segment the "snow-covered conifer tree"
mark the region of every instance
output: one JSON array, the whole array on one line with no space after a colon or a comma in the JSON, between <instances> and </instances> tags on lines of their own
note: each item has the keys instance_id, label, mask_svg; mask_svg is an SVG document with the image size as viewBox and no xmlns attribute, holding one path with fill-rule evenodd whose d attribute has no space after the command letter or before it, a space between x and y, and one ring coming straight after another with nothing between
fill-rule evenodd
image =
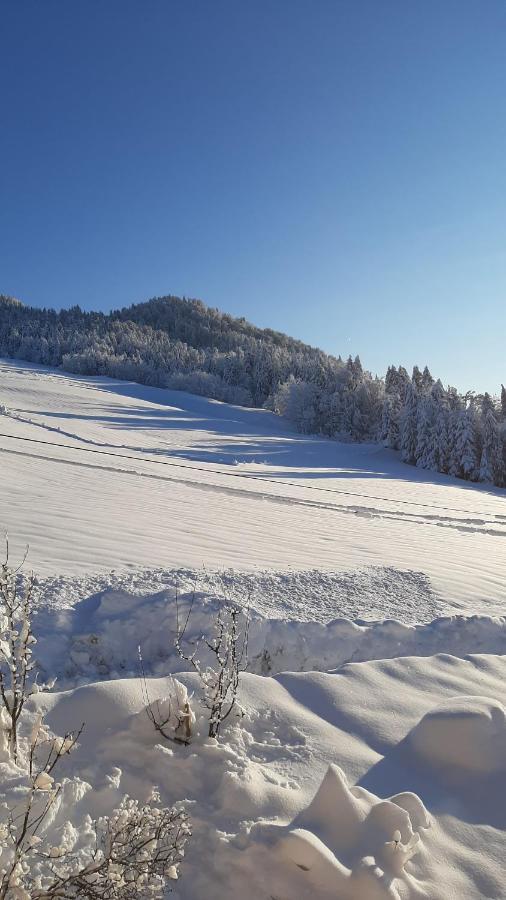
<instances>
[{"instance_id":1,"label":"snow-covered conifer tree","mask_svg":"<svg viewBox=\"0 0 506 900\"><path fill-rule=\"evenodd\" d=\"M495 405L494 401L489 393L485 392L480 399L481 399L481 414L484 420L488 414L491 410L495 414Z\"/></svg>"},{"instance_id":2,"label":"snow-covered conifer tree","mask_svg":"<svg viewBox=\"0 0 506 900\"><path fill-rule=\"evenodd\" d=\"M410 464L416 463L417 440L418 393L414 384L409 384L407 389L405 402L400 421L400 445L402 460Z\"/></svg>"},{"instance_id":3,"label":"snow-covered conifer tree","mask_svg":"<svg viewBox=\"0 0 506 900\"><path fill-rule=\"evenodd\" d=\"M428 393L431 389L434 383L434 379L431 374L427 366L425 366L421 378L421 386L422 390Z\"/></svg>"},{"instance_id":4,"label":"snow-covered conifer tree","mask_svg":"<svg viewBox=\"0 0 506 900\"><path fill-rule=\"evenodd\" d=\"M504 482L504 470L503 447L499 427L493 412L490 408L485 418L483 434L483 441L479 472L479 480L485 482L492 482L497 485L502 485Z\"/></svg>"},{"instance_id":5,"label":"snow-covered conifer tree","mask_svg":"<svg viewBox=\"0 0 506 900\"><path fill-rule=\"evenodd\" d=\"M422 388L422 374L419 368L416 364L413 368L412 377L412 382L416 389L419 394Z\"/></svg>"},{"instance_id":6,"label":"snow-covered conifer tree","mask_svg":"<svg viewBox=\"0 0 506 900\"><path fill-rule=\"evenodd\" d=\"M437 470L444 473L449 473L451 458L451 433L450 412L445 405L441 404L437 407L434 430L435 450L437 461Z\"/></svg>"},{"instance_id":7,"label":"snow-covered conifer tree","mask_svg":"<svg viewBox=\"0 0 506 900\"><path fill-rule=\"evenodd\" d=\"M504 385L501 385L501 406L502 418L506 420L506 389Z\"/></svg>"},{"instance_id":8,"label":"snow-covered conifer tree","mask_svg":"<svg viewBox=\"0 0 506 900\"><path fill-rule=\"evenodd\" d=\"M479 452L473 409L469 407L459 413L457 422L455 444L455 452L458 465L458 473L460 477L470 480L477 480L479 472Z\"/></svg>"},{"instance_id":9,"label":"snow-covered conifer tree","mask_svg":"<svg viewBox=\"0 0 506 900\"><path fill-rule=\"evenodd\" d=\"M382 438L385 442L387 446L393 449L399 449L400 443L400 422L403 402L404 390L403 379L399 369L399 373L395 366L390 366L387 371L385 382L385 397L382 422Z\"/></svg>"},{"instance_id":10,"label":"snow-covered conifer tree","mask_svg":"<svg viewBox=\"0 0 506 900\"><path fill-rule=\"evenodd\" d=\"M434 404L431 398L424 396L418 404L417 429L416 464L418 468L431 469L437 469L437 455L435 441L435 417Z\"/></svg>"}]
</instances>

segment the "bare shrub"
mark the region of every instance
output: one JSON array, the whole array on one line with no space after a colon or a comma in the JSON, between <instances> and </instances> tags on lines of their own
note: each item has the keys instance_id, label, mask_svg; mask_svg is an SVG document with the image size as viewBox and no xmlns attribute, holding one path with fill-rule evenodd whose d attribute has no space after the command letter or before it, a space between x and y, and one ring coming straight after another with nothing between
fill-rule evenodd
<instances>
[{"instance_id":1,"label":"bare shrub","mask_svg":"<svg viewBox=\"0 0 506 900\"><path fill-rule=\"evenodd\" d=\"M18 761L26 762L28 770L28 777L23 801L8 813L7 825L0 826L0 843L2 847L3 866L0 883L0 900L4 898L30 898L31 894L25 892L24 883L30 879L29 873L28 856L33 852L40 840L37 835L48 816L60 792L60 785L56 783L51 773L62 758L73 751L84 726L76 733L68 733L62 738L56 737L48 733L41 714L35 721L26 747L18 748L25 752L18 753Z\"/></svg>"},{"instance_id":2,"label":"bare shrub","mask_svg":"<svg viewBox=\"0 0 506 900\"><path fill-rule=\"evenodd\" d=\"M16 763L18 759L18 729L19 721L28 698L33 694L50 686L38 684L32 674L35 667L32 648L36 641L32 631L33 599L33 575L21 585L19 574L24 561L16 569L9 565L9 544L6 538L6 553L4 562L0 565L0 697L2 706L0 726L7 730L10 755Z\"/></svg>"},{"instance_id":3,"label":"bare shrub","mask_svg":"<svg viewBox=\"0 0 506 900\"><path fill-rule=\"evenodd\" d=\"M10 862L0 884L0 899L5 900L93 900L133 900L137 898L159 898L163 896L167 880L179 878L179 867L191 831L188 818L183 810L177 807L163 808L158 805L159 797L155 792L150 800L142 805L126 795L111 816L100 818L92 824L95 834L94 844L78 855L63 841L55 846L40 839L37 834L49 814L60 789L33 782L28 792L23 808L11 813L3 838L11 847Z\"/></svg>"},{"instance_id":4,"label":"bare shrub","mask_svg":"<svg viewBox=\"0 0 506 900\"><path fill-rule=\"evenodd\" d=\"M187 662L198 674L203 690L203 703L209 712L209 737L217 738L222 724L238 706L238 690L241 673L247 668L247 659L249 624L249 610L245 610L234 604L228 602L221 605L214 618L210 636L203 634L195 641L188 641L186 636L191 617L195 594L190 603L184 622L180 623L178 601L176 595L177 613L177 632L175 645L181 659ZM206 665L201 661L200 654L203 648L211 657L211 665Z\"/></svg>"},{"instance_id":5,"label":"bare shrub","mask_svg":"<svg viewBox=\"0 0 506 900\"><path fill-rule=\"evenodd\" d=\"M63 784L56 782L53 773L60 761L74 749L83 729L57 737L49 732L40 713L36 718L28 737L20 727L27 702L32 695L43 689L50 689L55 682L40 686L32 675L35 666L31 648L36 641L32 631L33 597L33 577L20 587L19 568L13 569L9 564L9 549L7 544L6 558L0 569L0 737L7 735L4 748L16 779L26 778L25 785L16 782L16 804L11 808L2 805L6 813L0 826L0 900L128 900L162 898L168 879L178 879L179 867L191 831L188 816L180 806L162 808L157 791L144 805L126 795L112 815L84 823L85 831L92 828L95 840L75 851L75 839L62 838L59 844L53 846L46 835L53 821L57 799L64 801Z\"/></svg>"}]
</instances>

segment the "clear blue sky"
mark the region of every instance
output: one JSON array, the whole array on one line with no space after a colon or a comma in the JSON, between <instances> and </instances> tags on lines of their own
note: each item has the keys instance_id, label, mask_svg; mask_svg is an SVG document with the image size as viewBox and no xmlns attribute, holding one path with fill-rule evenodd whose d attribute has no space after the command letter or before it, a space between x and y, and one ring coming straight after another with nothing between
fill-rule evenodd
<instances>
[{"instance_id":1,"label":"clear blue sky","mask_svg":"<svg viewBox=\"0 0 506 900\"><path fill-rule=\"evenodd\" d=\"M463 389L496 390L506 373L506 2L495 0L171 0L0 0L0 290L32 304L108 309L168 293L195 297L259 324L283 330L336 354L359 353L366 367L382 372L390 362L429 364L435 374Z\"/></svg>"}]
</instances>

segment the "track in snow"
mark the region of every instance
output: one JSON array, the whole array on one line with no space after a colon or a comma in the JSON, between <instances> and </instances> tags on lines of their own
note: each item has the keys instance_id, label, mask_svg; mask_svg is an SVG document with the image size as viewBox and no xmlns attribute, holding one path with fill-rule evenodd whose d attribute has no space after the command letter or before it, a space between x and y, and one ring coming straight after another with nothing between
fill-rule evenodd
<instances>
[{"instance_id":1,"label":"track in snow","mask_svg":"<svg viewBox=\"0 0 506 900\"><path fill-rule=\"evenodd\" d=\"M506 572L506 514L503 491L485 489L402 465L394 454L372 445L350 445L299 435L270 413L233 407L185 394L98 378L78 378L24 364L0 363L0 397L10 414L3 417L0 450L0 493L3 526L7 527L19 552L24 542L30 542L30 563L39 574L83 575L87 573L160 567L260 570L345 572L371 566L426 573L448 610L502 612L503 583Z\"/></svg>"},{"instance_id":2,"label":"track in snow","mask_svg":"<svg viewBox=\"0 0 506 900\"><path fill-rule=\"evenodd\" d=\"M405 519L424 524L455 528L461 531L481 532L498 537L506 537L506 516L496 516L489 519L477 518L461 518L446 516L412 513L365 506L355 506L305 499L279 494L247 490L243 487L214 483L207 480L196 482L184 477L162 475L144 471L84 462L76 458L50 457L44 453L43 458L48 462L98 469L112 473L118 473L199 487L199 489L253 496L259 499L335 510L340 513L349 513L369 518L378 517L401 521ZM0 438L80 452L94 454L151 465L163 465L178 469L245 480L249 480L301 489L299 485L249 473L235 473L172 462L138 457L114 452L81 447L36 439L10 435L0 432ZM435 510L440 509L450 512L461 512L447 507L440 507L413 501L392 501L387 498L312 486L304 486L301 490L324 492L328 494L341 494L347 496L426 508ZM0 453L8 453L34 459L40 458L40 454L0 447Z\"/></svg>"}]
</instances>

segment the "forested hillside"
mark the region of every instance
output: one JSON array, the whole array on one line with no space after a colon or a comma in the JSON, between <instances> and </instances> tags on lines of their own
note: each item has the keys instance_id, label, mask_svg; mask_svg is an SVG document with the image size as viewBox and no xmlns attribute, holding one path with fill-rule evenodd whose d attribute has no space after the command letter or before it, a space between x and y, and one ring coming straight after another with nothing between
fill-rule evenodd
<instances>
[{"instance_id":1,"label":"forested hillside","mask_svg":"<svg viewBox=\"0 0 506 900\"><path fill-rule=\"evenodd\" d=\"M28 307L11 298L0 295L0 355L56 366L77 374L102 375L184 390L238 404L269 408L291 420L299 430L351 441L379 440L400 452L404 462L474 481L480 480L502 486L506 483L506 393L503 387L501 399L477 394L462 395L416 367L411 376L402 366L389 368L383 380L364 370L358 357L344 361L271 329L263 329L205 306L201 301L167 296L106 314L83 311L78 307L57 311Z\"/></svg>"}]
</instances>

